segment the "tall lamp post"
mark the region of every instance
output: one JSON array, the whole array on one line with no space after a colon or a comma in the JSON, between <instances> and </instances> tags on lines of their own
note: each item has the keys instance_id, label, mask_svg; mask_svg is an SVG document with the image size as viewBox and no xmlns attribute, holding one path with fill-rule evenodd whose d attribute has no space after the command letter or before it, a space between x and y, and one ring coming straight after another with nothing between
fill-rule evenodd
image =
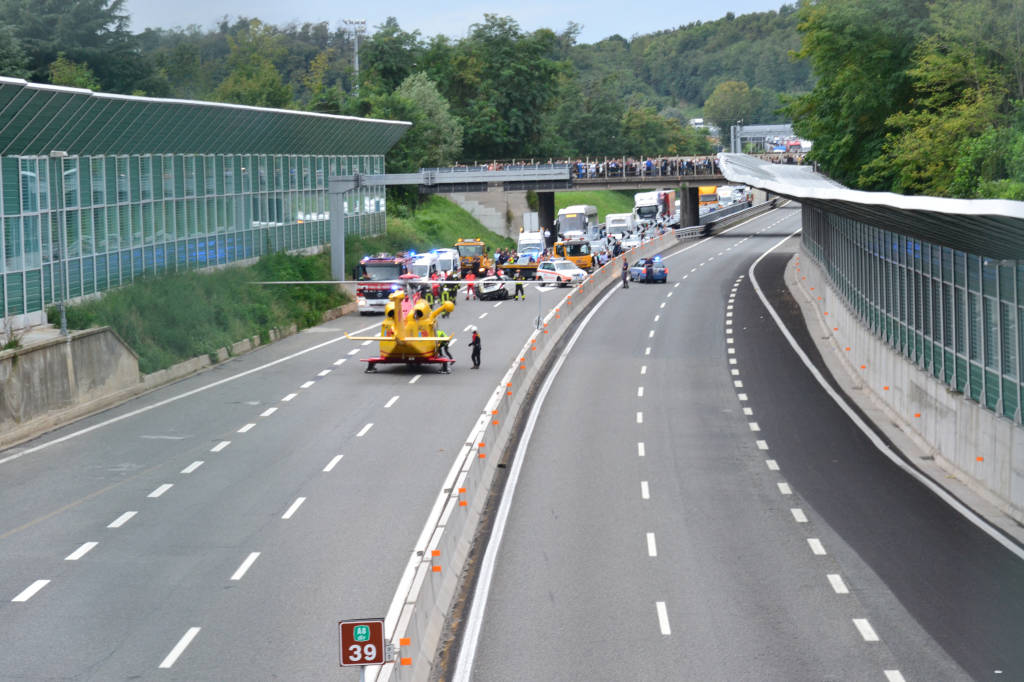
<instances>
[{"instance_id":1,"label":"tall lamp post","mask_svg":"<svg viewBox=\"0 0 1024 682\"><path fill-rule=\"evenodd\" d=\"M65 267L65 255L66 251L65 240L65 229L63 202L64 195L63 178L63 161L68 155L67 151L50 151L50 158L56 160L58 168L57 177L57 209L58 231L58 262L60 295L58 302L58 307L60 315L60 332L65 338L68 334L65 305L67 294L67 287Z\"/></svg>"},{"instance_id":2,"label":"tall lamp post","mask_svg":"<svg viewBox=\"0 0 1024 682\"><path fill-rule=\"evenodd\" d=\"M343 23L354 38L354 70L355 74L354 95L358 98L359 86L359 35L365 35L366 27L366 20L351 20L345 19Z\"/></svg>"}]
</instances>

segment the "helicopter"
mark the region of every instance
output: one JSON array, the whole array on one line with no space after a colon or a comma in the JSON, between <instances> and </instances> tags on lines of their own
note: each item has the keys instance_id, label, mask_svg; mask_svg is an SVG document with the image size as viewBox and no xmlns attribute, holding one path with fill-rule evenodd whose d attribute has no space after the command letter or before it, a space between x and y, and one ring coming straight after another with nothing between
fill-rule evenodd
<instances>
[{"instance_id":1,"label":"helicopter","mask_svg":"<svg viewBox=\"0 0 1024 682\"><path fill-rule=\"evenodd\" d=\"M435 322L440 315L450 313L455 305L449 300L432 309L429 303L421 298L414 301L406 300L406 292L398 289L389 295L379 336L352 336L346 332L345 337L354 340L370 340L379 342L380 353L378 357L362 359L367 365L365 371L369 373L378 371L375 365L385 363L404 363L408 365L439 364L443 373L448 373L450 364L455 363L452 359L438 356L438 343L453 340L446 336L437 336Z\"/></svg>"}]
</instances>

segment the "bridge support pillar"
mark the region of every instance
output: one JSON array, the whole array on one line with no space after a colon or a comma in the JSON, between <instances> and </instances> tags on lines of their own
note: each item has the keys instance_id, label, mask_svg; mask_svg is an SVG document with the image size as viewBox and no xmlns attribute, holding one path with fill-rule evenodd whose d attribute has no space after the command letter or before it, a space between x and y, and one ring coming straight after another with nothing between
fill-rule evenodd
<instances>
[{"instance_id":1,"label":"bridge support pillar","mask_svg":"<svg viewBox=\"0 0 1024 682\"><path fill-rule=\"evenodd\" d=\"M551 237L545 244L549 247L553 245L555 235L553 226L555 218L555 212L554 191L542 191L537 193L538 201L538 224L541 231L551 230Z\"/></svg>"},{"instance_id":2,"label":"bridge support pillar","mask_svg":"<svg viewBox=\"0 0 1024 682\"><path fill-rule=\"evenodd\" d=\"M682 189L680 205L680 227L699 225L699 196L698 187L684 186Z\"/></svg>"}]
</instances>

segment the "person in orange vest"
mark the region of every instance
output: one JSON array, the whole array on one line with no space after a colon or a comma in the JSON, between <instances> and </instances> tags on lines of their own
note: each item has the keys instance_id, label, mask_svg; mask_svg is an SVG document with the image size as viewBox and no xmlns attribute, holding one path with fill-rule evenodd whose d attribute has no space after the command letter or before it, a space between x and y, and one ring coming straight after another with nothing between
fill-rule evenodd
<instances>
[{"instance_id":1,"label":"person in orange vest","mask_svg":"<svg viewBox=\"0 0 1024 682\"><path fill-rule=\"evenodd\" d=\"M473 286L476 278L475 274L473 272L469 272L466 276L465 279L467 283L466 292L466 301L470 300L471 297L475 298L475 294Z\"/></svg>"}]
</instances>

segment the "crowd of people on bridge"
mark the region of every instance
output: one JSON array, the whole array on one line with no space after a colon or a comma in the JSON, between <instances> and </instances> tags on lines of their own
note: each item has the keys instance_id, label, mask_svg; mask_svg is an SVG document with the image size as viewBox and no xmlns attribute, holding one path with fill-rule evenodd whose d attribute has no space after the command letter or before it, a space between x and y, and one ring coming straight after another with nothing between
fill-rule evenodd
<instances>
[{"instance_id":1,"label":"crowd of people on bridge","mask_svg":"<svg viewBox=\"0 0 1024 682\"><path fill-rule=\"evenodd\" d=\"M668 157L646 158L621 157L615 158L605 157L566 159L493 161L485 163L467 164L455 164L455 169L499 171L504 170L519 170L569 167L572 178L580 179L648 177L672 177L721 175L716 156L691 156L687 157ZM750 155L772 163L800 165L804 163L804 153L766 153Z\"/></svg>"}]
</instances>

